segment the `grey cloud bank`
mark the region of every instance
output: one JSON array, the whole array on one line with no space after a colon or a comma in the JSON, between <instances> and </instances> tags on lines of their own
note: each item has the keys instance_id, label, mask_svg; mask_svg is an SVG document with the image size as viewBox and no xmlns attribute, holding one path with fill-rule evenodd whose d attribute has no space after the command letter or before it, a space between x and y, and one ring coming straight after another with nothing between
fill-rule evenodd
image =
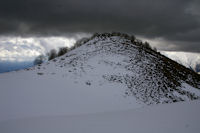
<instances>
[{"instance_id":1,"label":"grey cloud bank","mask_svg":"<svg viewBox=\"0 0 200 133\"><path fill-rule=\"evenodd\" d=\"M11 0L2 0L0 6L0 34L3 35L37 36L54 36L67 35L79 32L86 33L101 32L118 31L136 35L151 39L161 38L167 42L161 49L165 49L169 45L174 45L172 50L191 51L200 52L200 10L200 2L197 0L175 0L171 1L167 0L83 0L19 0L15 1Z\"/></svg>"}]
</instances>

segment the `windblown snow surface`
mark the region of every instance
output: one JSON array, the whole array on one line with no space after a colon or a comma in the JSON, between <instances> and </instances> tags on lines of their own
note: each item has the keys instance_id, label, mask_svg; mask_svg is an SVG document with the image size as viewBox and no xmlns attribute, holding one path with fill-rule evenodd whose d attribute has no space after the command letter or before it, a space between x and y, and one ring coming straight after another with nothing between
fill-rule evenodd
<instances>
[{"instance_id":1,"label":"windblown snow surface","mask_svg":"<svg viewBox=\"0 0 200 133\"><path fill-rule=\"evenodd\" d=\"M200 130L198 124L200 120L198 113L199 111L199 101L189 102L190 100L199 99L200 95L199 87L199 79L198 75L174 62L170 62L163 56L151 50L140 46L128 39L117 36L106 37L98 36L62 56L45 63L29 69L8 73L0 74L0 132L19 133L42 133L59 132L90 133L106 132L110 133L125 132L154 132L175 131L188 132L186 131L196 132ZM174 103L172 102L189 101L184 104L182 103L170 105L163 105L157 108L155 104ZM147 107L147 105L154 105L153 107Z\"/></svg>"}]
</instances>

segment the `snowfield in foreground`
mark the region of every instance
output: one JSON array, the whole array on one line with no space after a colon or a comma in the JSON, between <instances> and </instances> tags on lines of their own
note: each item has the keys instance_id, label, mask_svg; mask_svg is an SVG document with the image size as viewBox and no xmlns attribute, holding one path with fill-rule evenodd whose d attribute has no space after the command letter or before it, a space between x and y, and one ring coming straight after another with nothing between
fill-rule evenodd
<instances>
[{"instance_id":1,"label":"snowfield in foreground","mask_svg":"<svg viewBox=\"0 0 200 133\"><path fill-rule=\"evenodd\" d=\"M20 118L40 116L47 115L67 115L84 114L111 111L121 110L134 108L138 108L142 106L142 104L140 104L136 101L135 97L126 97L123 94L124 87L117 84L112 84L102 81L101 86L99 83L91 82L93 77L90 77L91 86L84 83L89 80L86 76L83 80L76 80L72 77L65 77L65 78L57 76L42 75L42 76L35 74L31 71L28 73L18 72L8 73L0 75L0 83L2 87L0 89L0 121L12 119L16 119Z\"/></svg>"},{"instance_id":2,"label":"snowfield in foreground","mask_svg":"<svg viewBox=\"0 0 200 133\"><path fill-rule=\"evenodd\" d=\"M200 129L199 122L200 124L200 118L199 114L200 110L200 103L197 99L196 101L185 102L181 102L172 104L167 104L155 106L151 106L138 109L132 109L124 111L119 111L103 113L92 114L84 115L64 115L40 117L37 117L22 119L0 122L0 127L1 133L171 133L169 132L176 133L199 133Z\"/></svg>"}]
</instances>

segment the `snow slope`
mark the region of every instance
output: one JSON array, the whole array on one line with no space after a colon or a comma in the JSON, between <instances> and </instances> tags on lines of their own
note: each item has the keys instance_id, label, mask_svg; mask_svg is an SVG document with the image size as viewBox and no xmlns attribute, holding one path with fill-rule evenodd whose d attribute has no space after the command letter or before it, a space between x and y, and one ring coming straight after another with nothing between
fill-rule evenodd
<instances>
[{"instance_id":1,"label":"snow slope","mask_svg":"<svg viewBox=\"0 0 200 133\"><path fill-rule=\"evenodd\" d=\"M169 132L176 133L199 133L200 129L199 122L200 124L200 118L199 114L200 110L200 101L193 101L191 102L181 102L173 104L163 105L151 107L147 107L139 109L109 112L93 114L83 115L75 115L71 116L67 115L49 116L43 117L38 117L22 119L0 122L0 127L1 133L171 133Z\"/></svg>"},{"instance_id":2,"label":"snow slope","mask_svg":"<svg viewBox=\"0 0 200 133\"><path fill-rule=\"evenodd\" d=\"M196 72L200 72L200 54L198 53L183 52L179 52L175 51L177 52L167 51L161 51L162 54L168 57L173 60L177 61L179 63L195 71Z\"/></svg>"},{"instance_id":3,"label":"snow slope","mask_svg":"<svg viewBox=\"0 0 200 133\"><path fill-rule=\"evenodd\" d=\"M129 97L125 98L123 94L124 87L116 84L110 84L106 81L96 82L92 81L92 77L83 77L82 80L76 78L61 72L59 73L64 75L59 76L51 75L45 75L41 76L33 71L29 72L16 72L5 74L0 75L0 81L1 87L0 92L0 121L10 119L14 119L28 117L33 116L54 115L58 115L62 114L64 115L81 114L85 114L89 113L110 111L141 107L141 104L139 104L134 97ZM93 85L87 85L86 82L91 80Z\"/></svg>"},{"instance_id":4,"label":"snow slope","mask_svg":"<svg viewBox=\"0 0 200 133\"><path fill-rule=\"evenodd\" d=\"M78 115L132 109L143 107L147 105L169 103L181 101L188 101L200 98L200 80L199 75L180 65L172 61L152 50L143 46L137 42L122 36L99 35L92 38L87 42L62 56L45 63L32 68L15 72L0 74L0 121L3 121L19 119L25 119L29 117L49 116L60 115Z\"/></svg>"}]
</instances>

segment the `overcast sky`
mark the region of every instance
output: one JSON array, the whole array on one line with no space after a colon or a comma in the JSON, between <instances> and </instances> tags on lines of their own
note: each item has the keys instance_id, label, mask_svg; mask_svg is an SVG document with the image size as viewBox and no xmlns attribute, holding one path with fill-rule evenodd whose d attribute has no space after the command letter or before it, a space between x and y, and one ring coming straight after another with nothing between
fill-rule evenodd
<instances>
[{"instance_id":1,"label":"overcast sky","mask_svg":"<svg viewBox=\"0 0 200 133\"><path fill-rule=\"evenodd\" d=\"M0 7L0 35L5 37L10 36L14 37L18 36L27 37L47 37L64 36L70 38L80 33L93 34L91 33L97 32L118 31L133 34L148 41L161 50L174 50L181 51L200 52L200 0L1 0ZM4 47L1 43L0 47Z\"/></svg>"}]
</instances>

